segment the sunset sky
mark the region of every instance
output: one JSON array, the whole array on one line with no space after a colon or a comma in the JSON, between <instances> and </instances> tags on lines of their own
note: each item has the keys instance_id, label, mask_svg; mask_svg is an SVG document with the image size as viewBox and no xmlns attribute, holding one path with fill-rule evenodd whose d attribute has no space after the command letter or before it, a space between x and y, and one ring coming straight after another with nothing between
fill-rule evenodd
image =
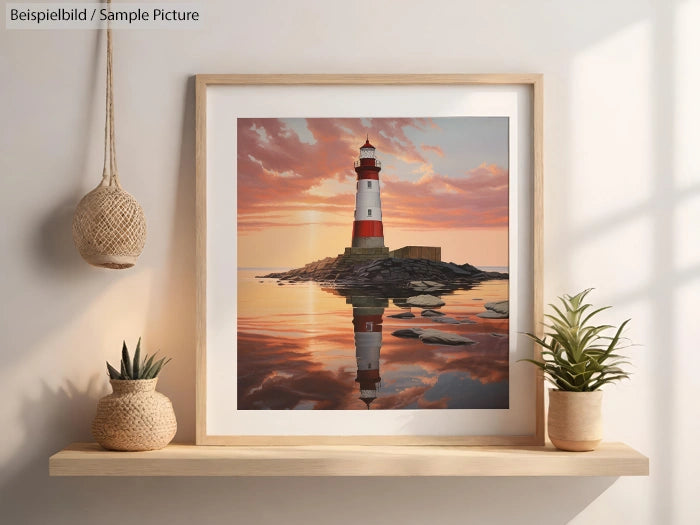
<instances>
[{"instance_id":1,"label":"sunset sky","mask_svg":"<svg viewBox=\"0 0 700 525\"><path fill-rule=\"evenodd\" d=\"M383 163L380 176L385 245L392 249L410 245L442 246L442 260L486 266L508 266L508 119L504 117L453 117L425 119L401 118L238 119L238 267L299 267L315 260L341 253L351 242L356 175L352 166L367 135L377 150L375 155Z\"/></svg>"}]
</instances>

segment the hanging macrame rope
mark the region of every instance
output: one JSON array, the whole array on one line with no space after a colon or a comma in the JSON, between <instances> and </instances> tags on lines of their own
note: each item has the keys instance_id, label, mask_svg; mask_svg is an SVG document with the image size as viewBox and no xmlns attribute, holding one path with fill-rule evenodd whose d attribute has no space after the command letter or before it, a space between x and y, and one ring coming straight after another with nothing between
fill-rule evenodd
<instances>
[{"instance_id":1,"label":"hanging macrame rope","mask_svg":"<svg viewBox=\"0 0 700 525\"><path fill-rule=\"evenodd\" d=\"M115 112L114 105L112 28L108 17L106 33L106 69L104 155L102 180L96 188L83 197L77 206L73 222L73 236L76 246L84 259L91 264L105 268L118 269L128 268L134 265L145 244L146 238L146 224L143 210L134 197L122 189L119 180L116 156ZM108 10L111 14L111 0L107 0Z\"/></svg>"},{"instance_id":2,"label":"hanging macrame rope","mask_svg":"<svg viewBox=\"0 0 700 525\"><path fill-rule=\"evenodd\" d=\"M106 35L107 33L106 56L106 84L105 117L105 137L104 154L103 177L102 185L106 185L120 187L118 176L115 139L113 79L113 54L112 33L110 17L108 17ZM107 0L108 12L111 12L111 0Z\"/></svg>"}]
</instances>

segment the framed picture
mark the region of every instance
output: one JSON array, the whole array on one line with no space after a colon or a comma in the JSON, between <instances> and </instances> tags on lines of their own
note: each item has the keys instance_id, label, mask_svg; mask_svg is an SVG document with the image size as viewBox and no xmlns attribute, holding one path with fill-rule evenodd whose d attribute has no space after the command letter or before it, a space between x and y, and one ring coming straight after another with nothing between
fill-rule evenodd
<instances>
[{"instance_id":1,"label":"framed picture","mask_svg":"<svg viewBox=\"0 0 700 525\"><path fill-rule=\"evenodd\" d=\"M535 367L518 361L538 353L522 332L538 331L542 314L542 75L512 75L200 75L196 76L197 174L197 443L207 445L409 444L436 445L537 445L543 443L543 381Z\"/></svg>"}]
</instances>

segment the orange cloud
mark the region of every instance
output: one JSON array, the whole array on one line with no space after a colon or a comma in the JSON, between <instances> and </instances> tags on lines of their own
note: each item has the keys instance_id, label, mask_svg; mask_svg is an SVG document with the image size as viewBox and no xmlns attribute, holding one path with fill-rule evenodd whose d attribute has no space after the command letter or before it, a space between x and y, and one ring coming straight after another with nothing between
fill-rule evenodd
<instances>
[{"instance_id":1,"label":"orange cloud","mask_svg":"<svg viewBox=\"0 0 700 525\"><path fill-rule=\"evenodd\" d=\"M445 157L444 151L440 147L435 145L431 145L421 144L421 148L425 151L431 151L437 154L441 157Z\"/></svg>"},{"instance_id":2,"label":"orange cloud","mask_svg":"<svg viewBox=\"0 0 700 525\"><path fill-rule=\"evenodd\" d=\"M396 394L387 395L383 395L377 398L372 404L372 408L381 409L387 409L399 407L405 407L419 402L432 385L407 388Z\"/></svg>"},{"instance_id":3,"label":"orange cloud","mask_svg":"<svg viewBox=\"0 0 700 525\"><path fill-rule=\"evenodd\" d=\"M417 182L395 180L385 181L383 185L382 200L386 224L409 225L417 229L475 228L494 227L505 227L508 223L508 172L500 167L483 165L467 171L461 178L435 174L423 177Z\"/></svg>"}]
</instances>

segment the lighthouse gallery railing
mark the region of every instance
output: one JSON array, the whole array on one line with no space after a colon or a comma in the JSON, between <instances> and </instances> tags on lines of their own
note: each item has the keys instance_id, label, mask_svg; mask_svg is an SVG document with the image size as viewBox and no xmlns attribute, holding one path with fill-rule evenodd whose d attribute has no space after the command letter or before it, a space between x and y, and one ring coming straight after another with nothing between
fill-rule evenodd
<instances>
[{"instance_id":1,"label":"lighthouse gallery railing","mask_svg":"<svg viewBox=\"0 0 700 525\"><path fill-rule=\"evenodd\" d=\"M354 163L354 167L356 168L362 166L361 162L365 159L361 159L359 160L355 160ZM373 166L377 167L381 168L381 161L377 159L372 159L374 160L374 162ZM371 164L365 164L365 166L372 166Z\"/></svg>"}]
</instances>

